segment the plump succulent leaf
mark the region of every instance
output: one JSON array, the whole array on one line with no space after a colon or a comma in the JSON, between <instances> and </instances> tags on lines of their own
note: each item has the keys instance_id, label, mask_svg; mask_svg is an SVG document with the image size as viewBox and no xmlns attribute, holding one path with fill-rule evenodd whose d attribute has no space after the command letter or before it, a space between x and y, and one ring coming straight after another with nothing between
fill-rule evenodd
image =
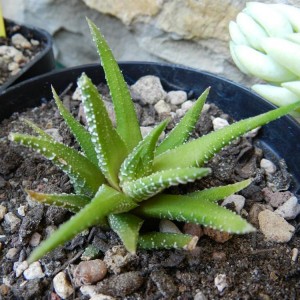
<instances>
[{"instance_id":1,"label":"plump succulent leaf","mask_svg":"<svg viewBox=\"0 0 300 300\"><path fill-rule=\"evenodd\" d=\"M135 180L141 177L148 175L152 170L154 155L155 148L159 137L167 125L168 119L159 124L135 147L131 153L125 160L121 166L119 176L121 185L125 182Z\"/></svg>"},{"instance_id":2,"label":"plump succulent leaf","mask_svg":"<svg viewBox=\"0 0 300 300\"><path fill-rule=\"evenodd\" d=\"M106 109L102 99L96 87L92 83L90 79L83 73L78 82L78 86L80 89L82 96L82 100L85 111L89 129L95 149L97 153L99 166L102 172L108 181L114 188L119 189L118 182L118 175L120 167L127 154L127 150L123 141L114 127Z\"/></svg>"},{"instance_id":3,"label":"plump succulent leaf","mask_svg":"<svg viewBox=\"0 0 300 300\"><path fill-rule=\"evenodd\" d=\"M153 249L179 249L177 248L188 250L193 250L197 243L198 237L185 234L170 233L154 232L144 234L139 237L138 243L138 247L142 249L148 250Z\"/></svg>"},{"instance_id":4,"label":"plump succulent leaf","mask_svg":"<svg viewBox=\"0 0 300 300\"><path fill-rule=\"evenodd\" d=\"M214 187L194 192L185 194L185 196L189 196L194 198L207 200L213 202L218 201L227 197L235 193L236 193L245 188L251 183L251 179L247 179L247 180L224 186Z\"/></svg>"},{"instance_id":5,"label":"plump succulent leaf","mask_svg":"<svg viewBox=\"0 0 300 300\"><path fill-rule=\"evenodd\" d=\"M32 252L27 262L30 263L37 260L48 252L54 249L60 245L73 238L77 234L86 229L94 225L98 225L105 218L111 213L120 213L128 211L137 206L137 205L132 199L125 195L108 186L103 184L99 189L94 198L75 215L69 220L63 224L46 240L41 243L39 247Z\"/></svg>"},{"instance_id":6,"label":"plump succulent leaf","mask_svg":"<svg viewBox=\"0 0 300 300\"><path fill-rule=\"evenodd\" d=\"M187 140L192 131L193 131L198 120L204 104L207 98L210 88L207 88L200 96L194 104L181 120L175 127L166 137L157 148L155 154L158 155L166 151L173 149L182 144Z\"/></svg>"},{"instance_id":7,"label":"plump succulent leaf","mask_svg":"<svg viewBox=\"0 0 300 300\"><path fill-rule=\"evenodd\" d=\"M65 208L75 213L77 212L90 202L91 198L84 195L68 194L50 194L40 193L30 190L26 190L26 191L31 199L32 200L45 204L50 205L61 207Z\"/></svg>"},{"instance_id":8,"label":"plump succulent leaf","mask_svg":"<svg viewBox=\"0 0 300 300\"><path fill-rule=\"evenodd\" d=\"M160 194L144 202L142 202L140 206L134 210L134 213L142 217L154 218L174 220L198 224L210 227L222 231L239 234L251 232L255 230L254 227L238 215L231 211L224 208L209 200L196 198L183 195L176 195Z\"/></svg>"},{"instance_id":9,"label":"plump succulent leaf","mask_svg":"<svg viewBox=\"0 0 300 300\"><path fill-rule=\"evenodd\" d=\"M138 217L128 213L124 213L120 214L110 214L108 217L109 224L112 230L116 232L122 241L125 247L130 253L135 254L136 252L137 244L139 235L139 231L143 223L143 220Z\"/></svg>"},{"instance_id":10,"label":"plump succulent leaf","mask_svg":"<svg viewBox=\"0 0 300 300\"><path fill-rule=\"evenodd\" d=\"M75 137L80 146L82 150L85 154L88 159L97 166L98 166L98 161L96 151L91 139L91 135L89 133L73 116L66 108L63 104L53 87L52 86L52 91L55 102L58 108L60 113L64 119L69 128Z\"/></svg>"},{"instance_id":11,"label":"plump succulent leaf","mask_svg":"<svg viewBox=\"0 0 300 300\"><path fill-rule=\"evenodd\" d=\"M127 195L133 198L137 201L142 201L147 199L155 195L165 189L171 186L175 186L181 184L185 184L188 182L192 182L203 177L208 175L210 172L210 168L200 168L190 167L188 168L182 168L165 170L160 172L157 172L145 177L143 177L137 180L123 183L122 188L123 192Z\"/></svg>"},{"instance_id":12,"label":"plump succulent leaf","mask_svg":"<svg viewBox=\"0 0 300 300\"><path fill-rule=\"evenodd\" d=\"M116 115L117 127L118 132L124 141L129 151L131 151L139 142L142 138L133 102L131 98L129 90L123 76L115 59L108 45L99 29L91 20L87 19L93 39L96 44L99 56L100 56L102 65L104 69L107 82L112 98Z\"/></svg>"},{"instance_id":13,"label":"plump succulent leaf","mask_svg":"<svg viewBox=\"0 0 300 300\"><path fill-rule=\"evenodd\" d=\"M9 138L13 141L18 142L35 150L50 160L68 175L70 178L77 194L83 194L93 196L97 191L99 187L104 181L104 177L99 169L84 156L79 153L75 150L53 140L27 135L15 133L11 133Z\"/></svg>"},{"instance_id":14,"label":"plump succulent leaf","mask_svg":"<svg viewBox=\"0 0 300 300\"><path fill-rule=\"evenodd\" d=\"M155 158L153 167L154 171L158 171L176 168L184 168L194 166L200 166L213 157L219 151L233 140L247 132L255 128L266 124L288 113L298 107L300 103L297 102L268 112L257 116L248 118L235 123L218 130L187 143L180 146L167 152L165 152Z\"/></svg>"}]
</instances>

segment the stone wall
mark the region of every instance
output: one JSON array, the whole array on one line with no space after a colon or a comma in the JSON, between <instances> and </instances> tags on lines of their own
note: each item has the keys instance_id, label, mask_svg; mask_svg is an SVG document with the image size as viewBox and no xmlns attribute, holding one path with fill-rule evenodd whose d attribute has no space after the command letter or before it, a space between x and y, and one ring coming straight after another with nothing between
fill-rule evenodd
<instances>
[{"instance_id":1,"label":"stone wall","mask_svg":"<svg viewBox=\"0 0 300 300\"><path fill-rule=\"evenodd\" d=\"M141 1L133 0L39 0L3 0L4 16L21 22L35 25L49 31L54 36L57 60L67 66L71 66L94 62L98 60L94 47L91 42L84 16L90 17L101 28L118 60L131 60L164 61L188 66L216 73L238 82L250 84L249 78L242 75L235 67L230 57L228 46L229 37L228 30L228 24L230 20L234 20L236 15L245 6L246 0L145 0ZM260 2L286 3L293 4L300 7L300 0L287 1L277 0Z\"/></svg>"}]
</instances>

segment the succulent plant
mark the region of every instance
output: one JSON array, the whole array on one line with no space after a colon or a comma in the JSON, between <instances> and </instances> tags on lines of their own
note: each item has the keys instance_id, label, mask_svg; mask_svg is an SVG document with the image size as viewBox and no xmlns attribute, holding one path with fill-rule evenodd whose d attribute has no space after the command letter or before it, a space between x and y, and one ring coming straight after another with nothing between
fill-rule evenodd
<instances>
[{"instance_id":1,"label":"succulent plant","mask_svg":"<svg viewBox=\"0 0 300 300\"><path fill-rule=\"evenodd\" d=\"M233 60L239 69L244 73L248 75L257 77L265 81L270 84L256 84L252 86L253 90L274 104L280 106L299 101L300 99L300 9L289 5L281 4L269 4L254 2L248 2L244 10L237 15L236 22L231 21L229 25L229 30L232 41L230 43L230 49ZM300 109L298 109L291 114L300 120Z\"/></svg>"},{"instance_id":2,"label":"succulent plant","mask_svg":"<svg viewBox=\"0 0 300 300\"><path fill-rule=\"evenodd\" d=\"M139 233L144 218L167 219L194 223L233 233L241 234L254 231L253 226L236 214L218 205L217 201L241 190L250 184L251 179L224 186L214 187L183 195L172 195L162 191L169 187L195 181L209 174L211 170L202 166L219 151L236 138L253 129L280 117L296 108L298 104L293 104L250 118L235 123L222 129L196 139L189 140L190 133L194 128L210 89L205 90L192 107L161 143L157 140L168 123L168 119L161 121L143 140L131 96L126 83L115 59L100 31L92 22L88 20L91 33L97 47L113 101L116 117L116 128L112 123L105 108L102 98L97 89L86 75L82 74L78 81L88 125L88 130L76 120L63 105L54 89L52 94L62 116L81 147L81 153L58 142L30 121L25 121L39 136L10 133L10 139L34 149L50 160L68 175L74 187L74 194L44 194L30 190L26 191L32 199L46 204L64 207L76 214L63 224L46 240L41 243L31 254L28 261L33 262L87 228L96 225L109 225L118 235L128 251L135 253L137 246L144 249L177 248L192 248L198 239L190 235L158 232Z\"/></svg>"}]
</instances>

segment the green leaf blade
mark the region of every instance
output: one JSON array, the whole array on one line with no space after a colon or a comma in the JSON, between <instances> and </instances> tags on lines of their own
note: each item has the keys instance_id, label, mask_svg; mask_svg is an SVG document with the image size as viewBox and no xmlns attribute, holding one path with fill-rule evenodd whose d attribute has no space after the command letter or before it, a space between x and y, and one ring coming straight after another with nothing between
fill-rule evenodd
<instances>
[{"instance_id":1,"label":"green leaf blade","mask_svg":"<svg viewBox=\"0 0 300 300\"><path fill-rule=\"evenodd\" d=\"M78 82L78 86L80 89L82 96L82 101L85 111L90 133L92 137L92 141L96 150L99 166L102 172L108 181L114 188L119 189L118 182L118 177L119 169L127 154L127 150L123 141L113 126L112 122L109 117L102 99L96 87L92 83L90 79L83 73Z\"/></svg>"},{"instance_id":2,"label":"green leaf blade","mask_svg":"<svg viewBox=\"0 0 300 300\"><path fill-rule=\"evenodd\" d=\"M231 233L242 234L255 231L254 227L245 220L236 214L208 200L198 199L192 197L180 195L174 195L160 194L144 202L136 209L133 211L138 215L144 217L162 218L198 224L214 228L221 231L225 231Z\"/></svg>"},{"instance_id":3,"label":"green leaf blade","mask_svg":"<svg viewBox=\"0 0 300 300\"><path fill-rule=\"evenodd\" d=\"M207 168L198 168L190 167L192 168L172 169L166 170L159 172L154 173L146 177L143 177L137 180L129 182L125 182L122 186L123 192L127 195L133 198L137 201L142 201L147 199L155 195L168 187L195 181L197 179L199 179L209 174L211 169Z\"/></svg>"},{"instance_id":4,"label":"green leaf blade","mask_svg":"<svg viewBox=\"0 0 300 300\"><path fill-rule=\"evenodd\" d=\"M185 142L194 128L198 120L204 104L206 100L209 93L210 88L207 88L200 96L195 103L171 132L167 136L161 143L157 148L156 155L162 154L162 153L175 148Z\"/></svg>"},{"instance_id":5,"label":"green leaf blade","mask_svg":"<svg viewBox=\"0 0 300 300\"><path fill-rule=\"evenodd\" d=\"M18 142L35 150L50 160L70 177L75 190L77 194L84 194L92 196L96 193L99 187L104 181L104 177L99 169L84 156L79 153L75 150L53 140L51 140L33 136L15 133L11 133L9 138L13 141Z\"/></svg>"},{"instance_id":6,"label":"green leaf blade","mask_svg":"<svg viewBox=\"0 0 300 300\"><path fill-rule=\"evenodd\" d=\"M44 241L33 251L28 259L29 264L37 260L49 252L72 238L82 231L94 225L98 225L105 217L111 213L119 213L128 211L137 206L135 202L130 198L108 186L102 184L95 196L90 202L68 221L60 226L48 239Z\"/></svg>"},{"instance_id":7,"label":"green leaf blade","mask_svg":"<svg viewBox=\"0 0 300 300\"><path fill-rule=\"evenodd\" d=\"M80 146L82 150L85 154L88 159L97 166L98 165L98 161L96 152L93 144L91 140L91 136L87 130L81 125L65 107L53 87L52 86L52 91L55 102L58 108L61 115L64 119L66 123L75 137Z\"/></svg>"},{"instance_id":8,"label":"green leaf blade","mask_svg":"<svg viewBox=\"0 0 300 300\"><path fill-rule=\"evenodd\" d=\"M114 105L116 115L117 127L118 132L124 141L129 151L131 151L139 142L142 138L138 121L133 103L127 85L116 61L109 47L102 34L95 24L91 20L87 19L93 39L95 43L105 72L107 83L109 87Z\"/></svg>"},{"instance_id":9,"label":"green leaf blade","mask_svg":"<svg viewBox=\"0 0 300 300\"><path fill-rule=\"evenodd\" d=\"M300 102L299 102L284 106L260 115L246 119L240 121L208 134L197 139L187 143L167 152L165 152L155 158L153 167L154 171L159 171L168 169L195 166L201 166L215 155L219 151L233 140L251 130L258 127L266 124L290 112L299 106ZM177 158L180 157L180 160Z\"/></svg>"},{"instance_id":10,"label":"green leaf blade","mask_svg":"<svg viewBox=\"0 0 300 300\"><path fill-rule=\"evenodd\" d=\"M139 231L142 225L143 221L142 219L138 218L138 217L128 213L123 213L121 214L110 214L108 217L109 224L112 230L117 233L120 238L122 241L125 247L131 254L135 254L136 253L137 243L138 243Z\"/></svg>"}]
</instances>

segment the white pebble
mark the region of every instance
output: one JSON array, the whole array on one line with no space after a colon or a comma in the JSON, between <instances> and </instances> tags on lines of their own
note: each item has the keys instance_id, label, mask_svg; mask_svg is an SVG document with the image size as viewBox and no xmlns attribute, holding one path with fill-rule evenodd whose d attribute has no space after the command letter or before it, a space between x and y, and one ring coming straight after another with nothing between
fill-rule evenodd
<instances>
[{"instance_id":1,"label":"white pebble","mask_svg":"<svg viewBox=\"0 0 300 300\"><path fill-rule=\"evenodd\" d=\"M80 291L84 296L88 296L91 297L95 295L96 295L96 285L84 285L80 287Z\"/></svg>"},{"instance_id":2,"label":"white pebble","mask_svg":"<svg viewBox=\"0 0 300 300\"><path fill-rule=\"evenodd\" d=\"M295 219L300 212L300 205L298 201L297 197L293 196L294 197L289 198L286 202L277 208L274 212L282 217L287 220L290 220Z\"/></svg>"},{"instance_id":3,"label":"white pebble","mask_svg":"<svg viewBox=\"0 0 300 300\"><path fill-rule=\"evenodd\" d=\"M281 243L287 243L292 237L295 231L295 228L291 225L283 218L277 214L269 210L265 210L261 212L260 212L258 216L260 230L264 235L267 240L270 241Z\"/></svg>"},{"instance_id":4,"label":"white pebble","mask_svg":"<svg viewBox=\"0 0 300 300\"><path fill-rule=\"evenodd\" d=\"M37 232L35 232L31 237L30 241L29 242L30 246L35 247L39 245L41 240L41 234L40 234Z\"/></svg>"},{"instance_id":5,"label":"white pebble","mask_svg":"<svg viewBox=\"0 0 300 300\"><path fill-rule=\"evenodd\" d=\"M21 205L17 210L18 214L23 217L26 215L26 207L23 205Z\"/></svg>"},{"instance_id":6,"label":"white pebble","mask_svg":"<svg viewBox=\"0 0 300 300\"><path fill-rule=\"evenodd\" d=\"M13 266L13 270L15 271L16 275L16 277L18 277L28 268L28 264L26 260L22 262L15 262Z\"/></svg>"},{"instance_id":7,"label":"white pebble","mask_svg":"<svg viewBox=\"0 0 300 300\"><path fill-rule=\"evenodd\" d=\"M54 277L53 282L53 286L55 291L58 296L64 299L68 298L68 297L74 293L74 289L67 278L64 272L60 272Z\"/></svg>"},{"instance_id":8,"label":"white pebble","mask_svg":"<svg viewBox=\"0 0 300 300\"><path fill-rule=\"evenodd\" d=\"M29 265L29 267L25 270L23 274L26 279L29 280L37 279L45 277L45 275L42 270L40 263L37 261Z\"/></svg>"},{"instance_id":9,"label":"white pebble","mask_svg":"<svg viewBox=\"0 0 300 300\"><path fill-rule=\"evenodd\" d=\"M80 89L77 87L72 96L72 100L76 100L81 101L82 98L81 95Z\"/></svg>"},{"instance_id":10,"label":"white pebble","mask_svg":"<svg viewBox=\"0 0 300 300\"><path fill-rule=\"evenodd\" d=\"M18 251L17 248L11 248L7 251L6 256L7 257L5 258L10 259L14 258Z\"/></svg>"},{"instance_id":11,"label":"white pebble","mask_svg":"<svg viewBox=\"0 0 300 300\"><path fill-rule=\"evenodd\" d=\"M89 299L92 300L115 300L116 298L106 295L102 294L97 294L93 296Z\"/></svg>"},{"instance_id":12,"label":"white pebble","mask_svg":"<svg viewBox=\"0 0 300 300\"><path fill-rule=\"evenodd\" d=\"M161 219L159 223L159 228L160 232L169 233L177 233L181 234L182 233L176 225L172 221L165 219Z\"/></svg>"},{"instance_id":13,"label":"white pebble","mask_svg":"<svg viewBox=\"0 0 300 300\"><path fill-rule=\"evenodd\" d=\"M58 129L56 128L48 128L50 129L46 129L45 132L48 134L58 142L62 143L63 142L63 138L60 134Z\"/></svg>"},{"instance_id":14,"label":"white pebble","mask_svg":"<svg viewBox=\"0 0 300 300\"><path fill-rule=\"evenodd\" d=\"M292 251L292 258L291 258L293 262L296 262L298 258L299 250L297 248L293 248Z\"/></svg>"},{"instance_id":15,"label":"white pebble","mask_svg":"<svg viewBox=\"0 0 300 300\"><path fill-rule=\"evenodd\" d=\"M30 43L34 46L38 46L40 43L38 40L32 39L31 38Z\"/></svg>"},{"instance_id":16,"label":"white pebble","mask_svg":"<svg viewBox=\"0 0 300 300\"><path fill-rule=\"evenodd\" d=\"M207 300L207 297L202 293L204 292L199 291L198 293L197 291L197 295L196 293L193 300Z\"/></svg>"},{"instance_id":17,"label":"white pebble","mask_svg":"<svg viewBox=\"0 0 300 300\"><path fill-rule=\"evenodd\" d=\"M219 274L215 277L214 282L214 283L220 293L224 291L223 290L227 287L228 287L228 284L226 279L226 275L224 274Z\"/></svg>"},{"instance_id":18,"label":"white pebble","mask_svg":"<svg viewBox=\"0 0 300 300\"><path fill-rule=\"evenodd\" d=\"M194 104L194 102L190 100L186 101L181 105L181 109L185 112L184 113L188 111Z\"/></svg>"},{"instance_id":19,"label":"white pebble","mask_svg":"<svg viewBox=\"0 0 300 300\"><path fill-rule=\"evenodd\" d=\"M210 107L210 104L205 103L203 106L202 111L203 112L208 111Z\"/></svg>"},{"instance_id":20,"label":"white pebble","mask_svg":"<svg viewBox=\"0 0 300 300\"><path fill-rule=\"evenodd\" d=\"M171 112L171 108L170 105L163 100L161 100L157 102L154 106L154 108L159 115L162 114L167 114Z\"/></svg>"},{"instance_id":21,"label":"white pebble","mask_svg":"<svg viewBox=\"0 0 300 300\"><path fill-rule=\"evenodd\" d=\"M21 34L19 33L14 34L11 38L11 40L13 45L18 47L19 46L23 48L30 49L32 46L30 42Z\"/></svg>"},{"instance_id":22,"label":"white pebble","mask_svg":"<svg viewBox=\"0 0 300 300\"><path fill-rule=\"evenodd\" d=\"M260 167L265 170L266 173L269 174L274 174L276 171L276 167L274 163L267 159L265 159L263 158L260 162Z\"/></svg>"},{"instance_id":23,"label":"white pebble","mask_svg":"<svg viewBox=\"0 0 300 300\"><path fill-rule=\"evenodd\" d=\"M245 204L245 197L244 197L241 195L232 195L226 198L225 198L221 205L224 206L228 204L229 204L233 203L235 207L235 210L239 215Z\"/></svg>"},{"instance_id":24,"label":"white pebble","mask_svg":"<svg viewBox=\"0 0 300 300\"><path fill-rule=\"evenodd\" d=\"M184 116L185 115L185 111L184 110L180 108L181 109L177 109L176 111L176 115L180 118Z\"/></svg>"},{"instance_id":25,"label":"white pebble","mask_svg":"<svg viewBox=\"0 0 300 300\"><path fill-rule=\"evenodd\" d=\"M218 117L217 117L212 120L213 126L213 127L215 131L223 128L229 125L228 121L225 119Z\"/></svg>"},{"instance_id":26,"label":"white pebble","mask_svg":"<svg viewBox=\"0 0 300 300\"><path fill-rule=\"evenodd\" d=\"M10 212L9 211L6 215L5 213L4 219L5 221L10 227L13 232L17 229L21 221L14 213Z\"/></svg>"},{"instance_id":27,"label":"white pebble","mask_svg":"<svg viewBox=\"0 0 300 300\"><path fill-rule=\"evenodd\" d=\"M19 64L13 61L14 62L9 63L8 66L8 70L12 72L13 71L19 70Z\"/></svg>"},{"instance_id":28,"label":"white pebble","mask_svg":"<svg viewBox=\"0 0 300 300\"><path fill-rule=\"evenodd\" d=\"M171 91L169 92L168 92L166 100L167 101L172 104L175 105L179 105L183 103L187 100L187 93L184 91Z\"/></svg>"},{"instance_id":29,"label":"white pebble","mask_svg":"<svg viewBox=\"0 0 300 300\"><path fill-rule=\"evenodd\" d=\"M4 217L7 211L7 208L5 206L1 205L0 206L0 221L3 220Z\"/></svg>"}]
</instances>

